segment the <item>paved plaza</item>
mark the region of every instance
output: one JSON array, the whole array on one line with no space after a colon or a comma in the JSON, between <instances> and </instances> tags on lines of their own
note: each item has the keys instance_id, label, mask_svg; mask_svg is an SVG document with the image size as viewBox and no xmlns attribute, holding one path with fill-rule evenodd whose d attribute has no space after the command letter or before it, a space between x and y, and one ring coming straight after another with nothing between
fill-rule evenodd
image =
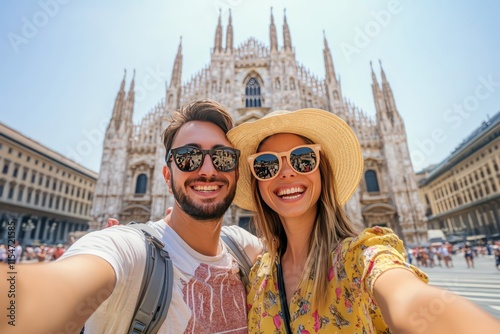
<instances>
[{"instance_id":1,"label":"paved plaza","mask_svg":"<svg viewBox=\"0 0 500 334\"><path fill-rule=\"evenodd\" d=\"M459 295L472 301L500 320L500 270L496 270L494 256L481 256L474 258L475 268L467 268L463 254L460 253L453 256L453 268L448 268L444 267L444 261L442 261L442 267L436 266L432 268L420 268L429 275L429 284L436 286L440 288L449 290Z\"/></svg>"}]
</instances>

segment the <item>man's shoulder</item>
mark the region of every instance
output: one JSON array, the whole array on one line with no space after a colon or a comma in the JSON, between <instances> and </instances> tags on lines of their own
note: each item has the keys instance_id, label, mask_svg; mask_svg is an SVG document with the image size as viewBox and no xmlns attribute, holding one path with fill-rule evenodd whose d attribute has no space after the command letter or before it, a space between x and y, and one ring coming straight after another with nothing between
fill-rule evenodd
<instances>
[{"instance_id":1,"label":"man's shoulder","mask_svg":"<svg viewBox=\"0 0 500 334\"><path fill-rule=\"evenodd\" d=\"M83 253L88 253L106 251L106 252L123 251L126 249L133 249L141 247L143 237L141 232L126 225L118 225L107 228L101 230L93 231L85 235L68 248L69 252L65 252L65 256L68 256L74 252Z\"/></svg>"},{"instance_id":2,"label":"man's shoulder","mask_svg":"<svg viewBox=\"0 0 500 334\"><path fill-rule=\"evenodd\" d=\"M232 225L228 226L222 226L222 232L230 236L247 254L252 263L254 263L258 255L262 254L263 248L261 240L248 231L236 225Z\"/></svg>"},{"instance_id":3,"label":"man's shoulder","mask_svg":"<svg viewBox=\"0 0 500 334\"><path fill-rule=\"evenodd\" d=\"M238 242L239 240L244 239L257 239L257 237L248 231L241 227L237 225L224 225L226 226L222 226L221 231L225 234L230 236Z\"/></svg>"}]
</instances>

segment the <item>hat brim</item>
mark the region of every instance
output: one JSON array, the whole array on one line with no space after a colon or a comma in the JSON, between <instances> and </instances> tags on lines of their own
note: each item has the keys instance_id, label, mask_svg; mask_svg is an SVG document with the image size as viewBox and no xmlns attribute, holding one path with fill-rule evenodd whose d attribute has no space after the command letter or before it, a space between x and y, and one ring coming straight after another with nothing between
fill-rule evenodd
<instances>
[{"instance_id":1,"label":"hat brim","mask_svg":"<svg viewBox=\"0 0 500 334\"><path fill-rule=\"evenodd\" d=\"M234 203L241 208L252 211L257 211L251 191L251 184L252 174L247 161L248 156L255 153L261 141L271 135L281 133L289 133L303 136L320 145L323 154L329 160L332 167L335 181L336 192L339 204L344 205L356 190L363 172L364 164L359 142L355 134L348 124L336 115L324 110L312 108L307 108L292 112L286 111L275 111L256 121L244 123L234 128L227 133L228 138L237 149L241 150L240 163L240 171Z\"/></svg>"}]
</instances>

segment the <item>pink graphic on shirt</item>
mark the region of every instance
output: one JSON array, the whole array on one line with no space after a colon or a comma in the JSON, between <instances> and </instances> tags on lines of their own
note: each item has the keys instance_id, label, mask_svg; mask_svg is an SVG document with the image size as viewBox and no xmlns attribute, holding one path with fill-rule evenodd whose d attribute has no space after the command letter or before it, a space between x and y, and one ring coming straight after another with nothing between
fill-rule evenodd
<instances>
[{"instance_id":1,"label":"pink graphic on shirt","mask_svg":"<svg viewBox=\"0 0 500 334\"><path fill-rule=\"evenodd\" d=\"M328 277L328 281L330 282L333 278L335 273L334 272L334 268L332 267L329 268Z\"/></svg>"},{"instance_id":2,"label":"pink graphic on shirt","mask_svg":"<svg viewBox=\"0 0 500 334\"><path fill-rule=\"evenodd\" d=\"M273 318L273 321L276 329L279 329L281 326L281 318L280 314L276 314Z\"/></svg>"},{"instance_id":3,"label":"pink graphic on shirt","mask_svg":"<svg viewBox=\"0 0 500 334\"><path fill-rule=\"evenodd\" d=\"M206 264L202 263L195 271L193 276L189 282L183 282L183 292L184 300L192 312L192 316L184 333L214 333L218 332L231 333L247 333L246 296L244 288L237 274L232 274L231 270L213 267L211 267Z\"/></svg>"},{"instance_id":4,"label":"pink graphic on shirt","mask_svg":"<svg viewBox=\"0 0 500 334\"><path fill-rule=\"evenodd\" d=\"M319 314L317 309L316 311L312 313L312 317L314 318L314 328L315 332L318 332L321 327L320 319Z\"/></svg>"},{"instance_id":5,"label":"pink graphic on shirt","mask_svg":"<svg viewBox=\"0 0 500 334\"><path fill-rule=\"evenodd\" d=\"M337 287L335 290L336 294L336 298L337 302L338 302L341 296L341 293L342 291L340 287Z\"/></svg>"}]
</instances>

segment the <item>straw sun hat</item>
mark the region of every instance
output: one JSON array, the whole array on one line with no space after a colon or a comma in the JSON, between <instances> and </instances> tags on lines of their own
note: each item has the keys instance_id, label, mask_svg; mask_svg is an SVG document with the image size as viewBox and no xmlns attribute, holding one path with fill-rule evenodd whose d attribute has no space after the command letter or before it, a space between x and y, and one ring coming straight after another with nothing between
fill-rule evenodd
<instances>
[{"instance_id":1,"label":"straw sun hat","mask_svg":"<svg viewBox=\"0 0 500 334\"><path fill-rule=\"evenodd\" d=\"M241 151L240 162L240 173L234 203L240 207L252 211L256 211L251 190L251 181L253 177L247 159L249 155L256 153L258 146L263 139L274 134L283 133L289 133L299 135L310 139L313 143L320 144L322 152L330 162L335 178L336 191L340 205L344 205L352 195L357 187L362 175L364 164L359 141L350 127L339 117L329 112L320 109L308 108L295 111L280 110L272 112L257 121L244 123L230 130L226 135L232 144Z\"/></svg>"}]
</instances>

